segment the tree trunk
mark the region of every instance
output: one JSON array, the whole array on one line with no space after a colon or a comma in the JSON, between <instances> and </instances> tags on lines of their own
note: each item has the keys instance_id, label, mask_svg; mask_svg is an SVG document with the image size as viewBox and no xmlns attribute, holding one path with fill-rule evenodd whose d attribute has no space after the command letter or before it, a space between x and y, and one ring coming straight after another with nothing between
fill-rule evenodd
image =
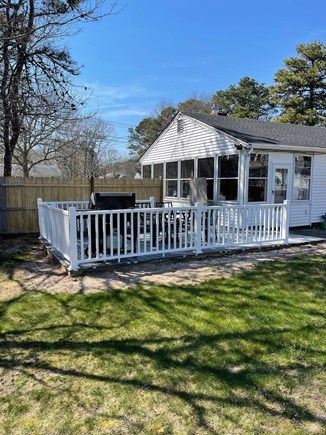
<instances>
[{"instance_id":1,"label":"tree trunk","mask_svg":"<svg viewBox=\"0 0 326 435\"><path fill-rule=\"evenodd\" d=\"M12 169L12 154L8 148L5 149L4 160L4 174L3 172L4 177L11 177Z\"/></svg>"}]
</instances>

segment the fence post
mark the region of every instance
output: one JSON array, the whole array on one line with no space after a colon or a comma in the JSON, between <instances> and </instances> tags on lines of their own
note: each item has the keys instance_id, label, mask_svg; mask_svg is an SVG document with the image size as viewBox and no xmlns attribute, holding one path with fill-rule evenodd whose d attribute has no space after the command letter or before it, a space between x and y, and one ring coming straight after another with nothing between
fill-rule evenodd
<instances>
[{"instance_id":1,"label":"fence post","mask_svg":"<svg viewBox=\"0 0 326 435\"><path fill-rule=\"evenodd\" d=\"M155 206L155 197L151 197L149 198L150 202L150 208L154 208Z\"/></svg>"},{"instance_id":2,"label":"fence post","mask_svg":"<svg viewBox=\"0 0 326 435\"><path fill-rule=\"evenodd\" d=\"M195 203L196 210L195 215L195 253L198 254L202 253L202 217L203 205L200 203Z\"/></svg>"},{"instance_id":3,"label":"fence post","mask_svg":"<svg viewBox=\"0 0 326 435\"><path fill-rule=\"evenodd\" d=\"M77 270L79 269L78 262L77 239L77 214L76 207L69 207L68 211L69 219L69 247L70 265L69 270Z\"/></svg>"},{"instance_id":4,"label":"fence post","mask_svg":"<svg viewBox=\"0 0 326 435\"><path fill-rule=\"evenodd\" d=\"M290 201L288 200L284 200L283 204L284 204L283 212L282 231L282 238L284 239L284 243L287 244L289 243L289 231L290 211Z\"/></svg>"},{"instance_id":5,"label":"fence post","mask_svg":"<svg viewBox=\"0 0 326 435\"><path fill-rule=\"evenodd\" d=\"M43 235L43 223L44 225L42 218L41 212L40 205L43 201L43 199L41 198L37 198L37 204L38 214L38 218L40 234L41 238Z\"/></svg>"},{"instance_id":6,"label":"fence post","mask_svg":"<svg viewBox=\"0 0 326 435\"><path fill-rule=\"evenodd\" d=\"M7 233L8 231L8 218L7 213L8 215L7 206L7 200L6 181L6 177L0 177L0 233Z\"/></svg>"}]
</instances>

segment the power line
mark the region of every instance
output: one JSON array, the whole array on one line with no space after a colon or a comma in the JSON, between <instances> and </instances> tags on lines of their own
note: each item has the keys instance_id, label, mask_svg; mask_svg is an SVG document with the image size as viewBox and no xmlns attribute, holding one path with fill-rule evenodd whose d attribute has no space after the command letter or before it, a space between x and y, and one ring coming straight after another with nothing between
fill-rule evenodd
<instances>
[{"instance_id":1,"label":"power line","mask_svg":"<svg viewBox=\"0 0 326 435\"><path fill-rule=\"evenodd\" d=\"M133 128L135 126L131 125L130 125L122 123L116 121L112 121L108 120L107 122L114 124L121 125L119 126L124 126L129 128Z\"/></svg>"},{"instance_id":2,"label":"power line","mask_svg":"<svg viewBox=\"0 0 326 435\"><path fill-rule=\"evenodd\" d=\"M128 140L128 136L112 136L113 139L121 140L119 139L124 140Z\"/></svg>"}]
</instances>

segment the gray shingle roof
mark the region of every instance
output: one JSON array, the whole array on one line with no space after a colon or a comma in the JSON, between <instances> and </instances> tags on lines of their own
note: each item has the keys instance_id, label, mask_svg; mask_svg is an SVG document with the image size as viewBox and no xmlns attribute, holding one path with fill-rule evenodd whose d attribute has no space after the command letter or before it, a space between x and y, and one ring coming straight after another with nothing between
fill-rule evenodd
<instances>
[{"instance_id":1,"label":"gray shingle roof","mask_svg":"<svg viewBox=\"0 0 326 435\"><path fill-rule=\"evenodd\" d=\"M277 145L284 145L296 147L317 147L326 148L326 127L315 127L266 121L262 121L243 118L237 118L229 116L214 115L210 115L198 113L182 112L186 115L191 117L247 143L254 143Z\"/></svg>"}]
</instances>

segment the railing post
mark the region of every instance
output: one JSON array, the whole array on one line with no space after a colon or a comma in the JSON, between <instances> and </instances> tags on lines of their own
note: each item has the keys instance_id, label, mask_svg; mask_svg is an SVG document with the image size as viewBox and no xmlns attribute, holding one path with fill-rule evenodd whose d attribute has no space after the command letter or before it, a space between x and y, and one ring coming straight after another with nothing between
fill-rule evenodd
<instances>
[{"instance_id":1,"label":"railing post","mask_svg":"<svg viewBox=\"0 0 326 435\"><path fill-rule=\"evenodd\" d=\"M283 211L282 230L282 239L284 239L284 243L287 244L288 244L289 240L289 232L290 212L290 202L289 200L285 200L283 203L284 206Z\"/></svg>"},{"instance_id":2,"label":"railing post","mask_svg":"<svg viewBox=\"0 0 326 435\"><path fill-rule=\"evenodd\" d=\"M69 207L68 211L69 219L69 249L70 265L69 270L78 270L79 268L78 262L77 239L77 214L76 207Z\"/></svg>"},{"instance_id":3,"label":"railing post","mask_svg":"<svg viewBox=\"0 0 326 435\"><path fill-rule=\"evenodd\" d=\"M202 253L202 221L201 216L202 218L203 205L200 203L195 203L195 208L196 206L195 213L195 253L198 254Z\"/></svg>"},{"instance_id":4,"label":"railing post","mask_svg":"<svg viewBox=\"0 0 326 435\"><path fill-rule=\"evenodd\" d=\"M149 201L150 199L150 208L154 208L155 206L155 197L150 197Z\"/></svg>"}]
</instances>

